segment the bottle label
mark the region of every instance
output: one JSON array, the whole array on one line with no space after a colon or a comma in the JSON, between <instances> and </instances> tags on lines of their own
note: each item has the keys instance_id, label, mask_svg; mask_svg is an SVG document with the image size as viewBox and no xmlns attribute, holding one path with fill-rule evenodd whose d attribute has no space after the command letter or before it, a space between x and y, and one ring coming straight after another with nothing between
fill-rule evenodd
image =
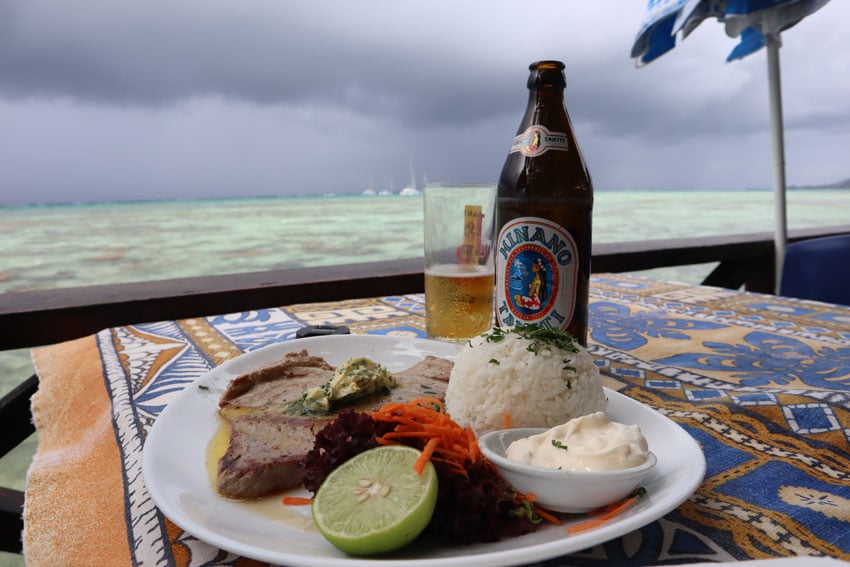
<instances>
[{"instance_id":1,"label":"bottle label","mask_svg":"<svg viewBox=\"0 0 850 567\"><path fill-rule=\"evenodd\" d=\"M500 230L496 250L496 318L501 326L511 326L517 324L537 324L553 328L566 329L572 319L575 308L579 258L575 241L568 231L558 224L550 220L536 217L521 217L510 221Z\"/></svg>"},{"instance_id":2,"label":"bottle label","mask_svg":"<svg viewBox=\"0 0 850 567\"><path fill-rule=\"evenodd\" d=\"M533 125L514 138L510 151L510 153L519 152L528 157L535 157L543 154L547 151L552 150L569 151L568 136L564 133L549 131L546 127L539 125Z\"/></svg>"}]
</instances>

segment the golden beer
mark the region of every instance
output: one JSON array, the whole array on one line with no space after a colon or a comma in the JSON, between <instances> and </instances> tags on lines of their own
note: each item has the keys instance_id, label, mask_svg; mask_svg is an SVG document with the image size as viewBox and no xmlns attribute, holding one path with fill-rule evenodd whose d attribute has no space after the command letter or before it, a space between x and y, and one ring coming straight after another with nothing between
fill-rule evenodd
<instances>
[{"instance_id":1,"label":"golden beer","mask_svg":"<svg viewBox=\"0 0 850 567\"><path fill-rule=\"evenodd\" d=\"M425 269L426 329L428 337L447 340L465 340L491 329L493 311L494 274L492 266L445 264L444 263Z\"/></svg>"}]
</instances>

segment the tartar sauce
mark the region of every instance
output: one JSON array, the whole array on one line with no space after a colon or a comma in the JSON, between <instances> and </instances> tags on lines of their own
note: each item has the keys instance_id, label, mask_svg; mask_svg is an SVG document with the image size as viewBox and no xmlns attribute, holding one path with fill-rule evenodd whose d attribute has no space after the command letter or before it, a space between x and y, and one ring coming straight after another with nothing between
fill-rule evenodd
<instances>
[{"instance_id":1,"label":"tartar sauce","mask_svg":"<svg viewBox=\"0 0 850 567\"><path fill-rule=\"evenodd\" d=\"M605 413L601 411L570 420L545 432L515 441L507 448L506 457L517 462L538 466L573 471L598 471L626 469L646 462L648 451L648 444L638 425L629 425L609 421Z\"/></svg>"}]
</instances>

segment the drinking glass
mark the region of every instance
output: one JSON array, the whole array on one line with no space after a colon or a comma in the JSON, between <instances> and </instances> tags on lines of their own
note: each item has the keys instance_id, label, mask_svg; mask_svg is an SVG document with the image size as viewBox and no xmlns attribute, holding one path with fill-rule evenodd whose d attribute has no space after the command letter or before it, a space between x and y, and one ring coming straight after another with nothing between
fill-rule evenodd
<instances>
[{"instance_id":1,"label":"drinking glass","mask_svg":"<svg viewBox=\"0 0 850 567\"><path fill-rule=\"evenodd\" d=\"M494 225L495 184L479 183L440 183L427 183L424 188L424 245L425 267L426 331L430 338L454 341L465 340L491 329L493 318L494 268L492 245Z\"/></svg>"}]
</instances>

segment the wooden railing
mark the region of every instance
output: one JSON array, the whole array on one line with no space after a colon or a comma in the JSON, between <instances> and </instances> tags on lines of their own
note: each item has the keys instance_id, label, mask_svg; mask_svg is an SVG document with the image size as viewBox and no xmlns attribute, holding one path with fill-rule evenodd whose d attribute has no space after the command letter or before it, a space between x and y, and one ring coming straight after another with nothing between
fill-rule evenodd
<instances>
[{"instance_id":1,"label":"wooden railing","mask_svg":"<svg viewBox=\"0 0 850 567\"><path fill-rule=\"evenodd\" d=\"M423 292L424 283L422 259L274 271L39 291L15 292L0 295L0 351L50 344L88 335L105 328L129 324L196 317L284 305ZM592 271L620 273L668 267L714 263L718 264L704 281L706 285L768 293L774 289L773 264L773 237L769 232L739 235L603 244L593 246ZM32 376L0 400L0 457L35 431L30 417L29 399L37 387L37 378ZM18 552L20 547L22 492L0 488L0 550ZM850 233L849 225L790 231L789 241Z\"/></svg>"},{"instance_id":2,"label":"wooden railing","mask_svg":"<svg viewBox=\"0 0 850 567\"><path fill-rule=\"evenodd\" d=\"M55 343L93 333L104 328L128 324L202 316L297 303L332 301L350 298L422 292L424 283L422 259L294 269L134 283L8 293L0 295L0 351ZM592 269L594 273L612 272L619 273L666 267L719 263L703 284L770 293L773 288L773 238L769 232L724 236L598 244L593 246ZM850 233L850 225L790 231L789 241L839 234Z\"/></svg>"}]
</instances>

